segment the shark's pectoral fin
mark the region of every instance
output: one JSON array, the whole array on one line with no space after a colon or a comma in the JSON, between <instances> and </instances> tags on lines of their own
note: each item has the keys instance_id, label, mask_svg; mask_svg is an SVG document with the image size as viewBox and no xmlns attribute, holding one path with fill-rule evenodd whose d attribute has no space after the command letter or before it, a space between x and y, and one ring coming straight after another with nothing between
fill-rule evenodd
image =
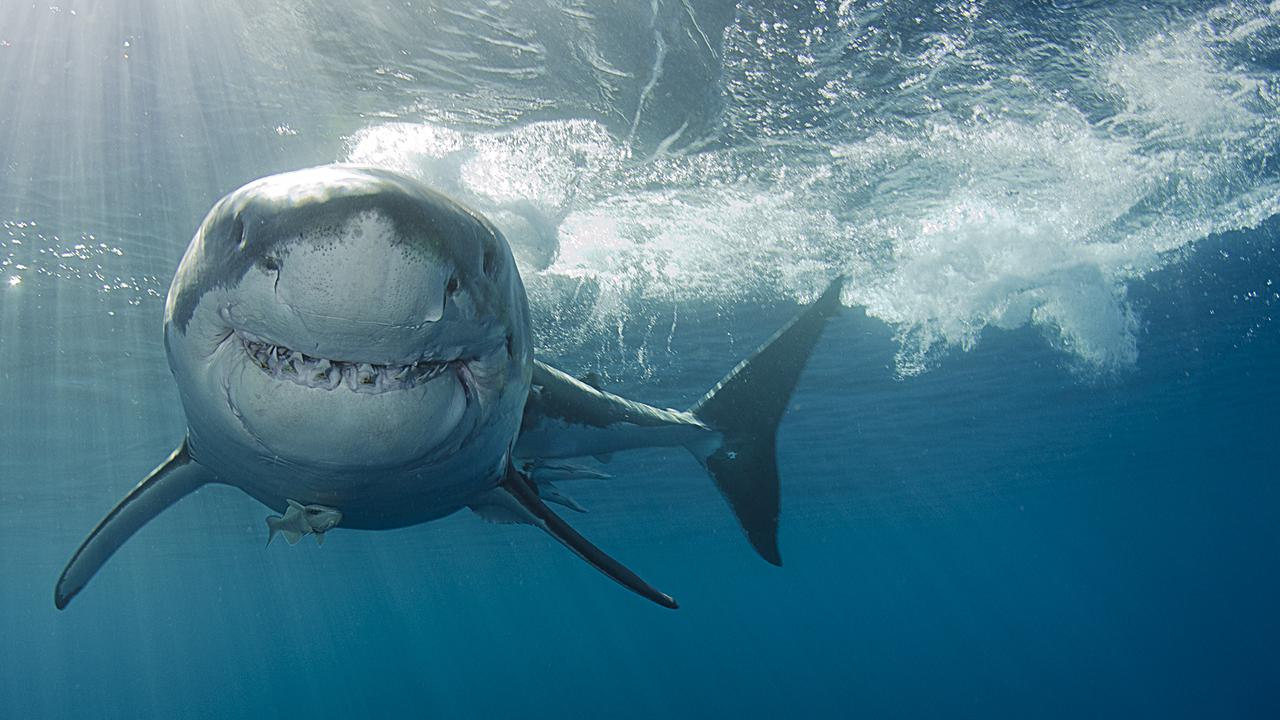
<instances>
[{"instance_id":1,"label":"shark's pectoral fin","mask_svg":"<svg viewBox=\"0 0 1280 720\"><path fill-rule=\"evenodd\" d=\"M473 510L486 519L496 522L532 524L541 528L599 571L636 593L665 607L673 609L679 607L674 599L652 587L633 572L595 546L574 530L563 520L548 508L531 481L516 470L513 466L509 466L501 485L470 506Z\"/></svg>"},{"instance_id":2,"label":"shark's pectoral fin","mask_svg":"<svg viewBox=\"0 0 1280 720\"><path fill-rule=\"evenodd\" d=\"M178 500L204 484L213 481L213 476L200 465L192 461L185 439L169 458L129 492L105 518L99 523L82 543L62 573L55 588L55 606L60 609L64 608L120 546L151 519Z\"/></svg>"}]
</instances>

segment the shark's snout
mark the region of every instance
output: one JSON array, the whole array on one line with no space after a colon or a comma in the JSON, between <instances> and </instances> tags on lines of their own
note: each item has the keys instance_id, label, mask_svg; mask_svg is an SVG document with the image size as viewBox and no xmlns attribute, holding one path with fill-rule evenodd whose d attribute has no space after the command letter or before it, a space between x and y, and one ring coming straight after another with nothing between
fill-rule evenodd
<instances>
[{"instance_id":1,"label":"shark's snout","mask_svg":"<svg viewBox=\"0 0 1280 720\"><path fill-rule=\"evenodd\" d=\"M272 288L276 301L296 313L309 326L322 327L327 324L353 327L361 333L376 333L399 328L415 330L442 319L450 296L461 288L453 261L425 248L403 242L399 227L383 213L373 208L354 214L340 226L300 227L298 235L318 235L310 242L301 242L286 246L259 264L261 271L273 276Z\"/></svg>"}]
</instances>

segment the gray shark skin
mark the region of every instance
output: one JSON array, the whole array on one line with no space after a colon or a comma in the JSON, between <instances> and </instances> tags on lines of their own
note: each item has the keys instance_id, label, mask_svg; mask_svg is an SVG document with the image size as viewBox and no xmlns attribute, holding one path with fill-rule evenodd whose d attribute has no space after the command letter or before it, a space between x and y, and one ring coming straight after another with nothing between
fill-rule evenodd
<instances>
[{"instance_id":1,"label":"gray shark skin","mask_svg":"<svg viewBox=\"0 0 1280 720\"><path fill-rule=\"evenodd\" d=\"M377 530L420 524L468 507L487 520L538 526L597 569L634 592L670 609L678 604L581 536L547 506L547 501L582 511L549 480L609 477L559 460L645 447L685 446L703 463L761 556L778 565L779 481L774 453L776 430L797 380L829 317L838 309L841 279L688 410L660 409L608 393L534 359L527 298L509 246L497 229L482 216L404 177L375 168L335 165L276 175L250 183L220 200L202 222L176 272L165 307L163 342L188 422L184 442L97 524L69 561L55 587L55 606L62 610L117 550L152 517L205 484L235 486L277 513L267 527L323 538L332 528Z\"/></svg>"}]
</instances>

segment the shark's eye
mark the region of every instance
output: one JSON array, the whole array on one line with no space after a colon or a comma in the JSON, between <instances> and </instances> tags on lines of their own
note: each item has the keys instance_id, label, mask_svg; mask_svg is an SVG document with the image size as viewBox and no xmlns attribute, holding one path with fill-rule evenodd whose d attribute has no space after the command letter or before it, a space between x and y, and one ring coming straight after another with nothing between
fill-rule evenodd
<instances>
[{"instance_id":1,"label":"shark's eye","mask_svg":"<svg viewBox=\"0 0 1280 720\"><path fill-rule=\"evenodd\" d=\"M247 244L246 229L243 221L238 215L233 222L230 236L232 241L236 243L239 247L244 248Z\"/></svg>"},{"instance_id":2,"label":"shark's eye","mask_svg":"<svg viewBox=\"0 0 1280 720\"><path fill-rule=\"evenodd\" d=\"M452 276L448 281L446 288L446 292L451 295L456 293L459 288L459 282L456 276Z\"/></svg>"},{"instance_id":3,"label":"shark's eye","mask_svg":"<svg viewBox=\"0 0 1280 720\"><path fill-rule=\"evenodd\" d=\"M275 256L267 255L262 259L261 263L263 268L268 271L279 271L280 267L279 261Z\"/></svg>"}]
</instances>

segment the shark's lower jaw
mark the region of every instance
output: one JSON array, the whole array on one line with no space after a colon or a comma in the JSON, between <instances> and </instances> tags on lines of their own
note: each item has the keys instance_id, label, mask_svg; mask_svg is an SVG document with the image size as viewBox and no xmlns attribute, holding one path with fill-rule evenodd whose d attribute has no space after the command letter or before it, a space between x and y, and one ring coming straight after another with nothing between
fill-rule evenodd
<instances>
[{"instance_id":1,"label":"shark's lower jaw","mask_svg":"<svg viewBox=\"0 0 1280 720\"><path fill-rule=\"evenodd\" d=\"M334 360L312 356L241 332L236 332L241 344L252 363L274 379L321 390L332 391L344 387L348 390L360 393L375 394L411 389L424 384L452 369L464 377L466 372L465 362L458 360L443 361L424 359L410 364L396 365Z\"/></svg>"}]
</instances>

